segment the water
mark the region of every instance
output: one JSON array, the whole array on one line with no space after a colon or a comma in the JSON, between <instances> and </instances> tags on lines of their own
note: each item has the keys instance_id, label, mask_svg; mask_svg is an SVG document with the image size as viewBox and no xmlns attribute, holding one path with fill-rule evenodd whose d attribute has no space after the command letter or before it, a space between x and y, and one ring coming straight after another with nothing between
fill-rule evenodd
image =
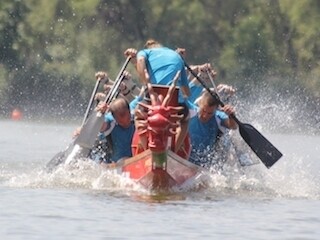
<instances>
[{"instance_id":1,"label":"water","mask_svg":"<svg viewBox=\"0 0 320 240\"><path fill-rule=\"evenodd\" d=\"M173 239L319 239L320 229L320 151L319 146L320 136L269 134L263 134L285 154L269 171L261 164L248 167L226 169L225 173L214 173L206 175L207 189L191 189L167 196L149 196L142 190L127 180L112 173L107 173L91 162L79 162L73 166L59 168L52 172L45 171L44 167L54 154L66 147L70 141L71 135L76 126L72 124L66 125L8 121L2 120L0 124L0 239Z\"/></svg>"}]
</instances>

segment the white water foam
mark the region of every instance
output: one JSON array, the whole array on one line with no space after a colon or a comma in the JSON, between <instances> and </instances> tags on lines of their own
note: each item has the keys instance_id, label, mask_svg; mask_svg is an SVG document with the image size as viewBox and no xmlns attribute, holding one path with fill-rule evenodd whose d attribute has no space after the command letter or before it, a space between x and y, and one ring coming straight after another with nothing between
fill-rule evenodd
<instances>
[{"instance_id":1,"label":"white water foam","mask_svg":"<svg viewBox=\"0 0 320 240\"><path fill-rule=\"evenodd\" d=\"M285 155L269 170L253 155L254 160L261 164L241 168L236 158L230 159L220 172L214 169L207 173L202 173L179 188L173 190L187 193L199 191L201 196L207 197L221 195L262 197L267 198L297 198L320 199L320 169L319 160L320 152L318 144L320 138L313 133L314 124L308 120L310 115L304 107L306 103L301 103L300 98L291 97L287 98L261 90L254 93L260 97L254 96L249 99L239 101L236 105L238 118L253 125L277 147ZM132 191L145 192L125 176L119 175L115 172L102 170L94 161L78 160L68 166L62 165L51 172L44 171L43 164L33 162L29 158L28 163L20 162L13 164L5 161L0 168L0 183L5 186L27 188L80 188L105 191L118 191L124 193ZM237 131L235 131L236 140L242 141ZM292 132L305 133L302 135L292 135ZM248 146L244 152L253 153Z\"/></svg>"},{"instance_id":2,"label":"white water foam","mask_svg":"<svg viewBox=\"0 0 320 240\"><path fill-rule=\"evenodd\" d=\"M320 195L319 181L314 176L310 175L309 169L305 164L303 160L298 155L296 159L292 159L295 163L294 165L286 162L270 169L266 169L263 164L260 164L248 167L242 167L236 164L231 165L227 164L220 170L213 169L210 171L204 171L186 182L182 186L173 189L173 192L185 194L192 193L199 193L198 197L223 196L251 197L274 198L297 198L320 199ZM57 188L90 189L97 191L115 192L126 195L134 193L143 194L151 194L134 182L128 177L113 170L105 170L93 161L86 159L80 159L72 164L58 166L53 172L48 172L41 167L35 168L26 172L17 172L1 169L1 176L3 185L20 188Z\"/></svg>"}]
</instances>

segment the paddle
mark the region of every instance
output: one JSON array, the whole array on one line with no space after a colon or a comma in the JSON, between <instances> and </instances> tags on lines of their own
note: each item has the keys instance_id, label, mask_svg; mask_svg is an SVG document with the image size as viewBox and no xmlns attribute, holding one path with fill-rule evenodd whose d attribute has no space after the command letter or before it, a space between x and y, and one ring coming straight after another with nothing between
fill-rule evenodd
<instances>
[{"instance_id":1,"label":"paddle","mask_svg":"<svg viewBox=\"0 0 320 240\"><path fill-rule=\"evenodd\" d=\"M75 145L74 140L67 146L67 147L65 150L58 153L50 160L46 166L49 169L51 169L61 163L64 162L67 157L71 151L72 147ZM101 78L98 78L95 85L90 98L85 114L82 122L81 127L83 126L89 115L93 102L94 102L94 98L98 90L99 86L101 82Z\"/></svg>"},{"instance_id":2,"label":"paddle","mask_svg":"<svg viewBox=\"0 0 320 240\"><path fill-rule=\"evenodd\" d=\"M82 122L81 127L84 125L87 119L92 108L92 105L94 101L95 96L97 92L101 81L101 77L98 78L93 91L90 98L85 114Z\"/></svg>"},{"instance_id":3,"label":"paddle","mask_svg":"<svg viewBox=\"0 0 320 240\"><path fill-rule=\"evenodd\" d=\"M269 168L282 157L282 153L274 146L256 129L252 125L245 123L240 122L234 114L230 115L234 120L238 125L240 134L243 139L250 147L253 151L260 159L267 168ZM222 102L217 94L212 92L205 84L203 80L194 72L186 62L183 62L187 68L192 74L211 95L212 97L216 98L220 105L223 107L226 105Z\"/></svg>"},{"instance_id":4,"label":"paddle","mask_svg":"<svg viewBox=\"0 0 320 240\"><path fill-rule=\"evenodd\" d=\"M233 146L234 149L239 162L241 166L250 166L257 163L253 162L253 161L248 153L246 153L237 146L237 144L235 144L232 138L229 138L229 140ZM218 90L209 69L207 69L206 72L213 87L215 91L215 92L219 97L221 100L221 97L218 92Z\"/></svg>"},{"instance_id":5,"label":"paddle","mask_svg":"<svg viewBox=\"0 0 320 240\"><path fill-rule=\"evenodd\" d=\"M97 137L99 131L103 123L104 119L104 115L100 112L93 112L83 126L79 135L75 140L75 144L77 144L83 148L91 149L94 144ZM123 73L125 70L131 58L129 55L126 60L119 73L115 81L113 86L108 93L104 101L104 103L110 104L112 100L116 98L119 93L119 88L123 79L124 79Z\"/></svg>"},{"instance_id":6,"label":"paddle","mask_svg":"<svg viewBox=\"0 0 320 240\"><path fill-rule=\"evenodd\" d=\"M47 169L52 169L58 165L62 163L68 164L77 157L87 157L89 154L91 149L94 144L104 119L103 114L99 112L92 112L88 118L87 114L89 114L91 106L94 99L95 92L92 96L88 105L85 117L84 117L82 129L80 133L71 144L67 147L65 151L60 152L54 156L52 160L46 165ZM124 78L123 73L127 66L131 58L132 57L128 57L125 62L120 71L112 87L108 93L104 101L105 103L109 104L113 99L117 97L121 83ZM94 91L99 88L96 86Z\"/></svg>"}]
</instances>

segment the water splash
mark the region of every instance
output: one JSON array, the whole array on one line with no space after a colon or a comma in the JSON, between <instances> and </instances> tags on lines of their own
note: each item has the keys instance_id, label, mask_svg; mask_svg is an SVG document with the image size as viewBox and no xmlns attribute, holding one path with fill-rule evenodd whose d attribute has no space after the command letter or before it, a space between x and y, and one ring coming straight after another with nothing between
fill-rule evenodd
<instances>
[{"instance_id":1,"label":"water splash","mask_svg":"<svg viewBox=\"0 0 320 240\"><path fill-rule=\"evenodd\" d=\"M294 165L285 162L276 167L268 170L261 164L248 167L242 167L236 162L226 163L221 170L213 169L199 173L195 178L191 179L178 188L174 188L172 192L189 197L201 199L205 199L227 197L245 198L249 197L270 199L275 198L297 198L320 199L320 188L317 180L309 171L310 166L306 166L302 158L296 157ZM2 185L19 188L56 188L79 189L86 189L126 195L148 195L152 194L125 176L115 170L107 171L94 162L86 159L81 159L69 165L64 165L58 166L53 172L48 172L41 167L31 169L22 171L21 170L13 171L6 169L1 170Z\"/></svg>"},{"instance_id":2,"label":"water splash","mask_svg":"<svg viewBox=\"0 0 320 240\"><path fill-rule=\"evenodd\" d=\"M289 94L283 95L276 93L271 89L252 88L249 94L245 97L239 95L235 103L238 117L241 121L250 123L254 126L276 146L285 155L270 169L266 169L262 163L246 167L241 167L236 157L230 158L221 170L213 169L206 173L202 173L179 188L175 190L192 198L201 199L216 199L223 196L242 198L248 197L269 199L276 198L295 198L320 199L320 148L318 144L320 140L319 134L319 111L314 110L317 105L309 102L307 96L296 94ZM43 162L34 162L28 158L28 162L12 161L16 156L10 156L10 160L3 161L0 166L0 184L5 186L23 188L72 188L87 189L95 191L105 191L109 193L119 192L124 195L129 195L133 192L144 194L149 194L129 179L113 171L105 171L92 161L84 160L79 160L69 165L61 165L51 172L44 171ZM261 162L254 155L248 146L244 145L245 150L257 163ZM237 131L233 133L236 141L242 141ZM43 142L42 150L46 146Z\"/></svg>"},{"instance_id":3,"label":"water splash","mask_svg":"<svg viewBox=\"0 0 320 240\"><path fill-rule=\"evenodd\" d=\"M271 133L289 133L316 134L320 134L320 102L310 97L307 91L300 89L296 89L292 92L287 91L285 92L279 92L272 87L267 85L259 85L255 86L248 86L244 92L238 94L237 98L234 101L239 117L245 121L252 123L258 130L262 130Z\"/></svg>"}]
</instances>

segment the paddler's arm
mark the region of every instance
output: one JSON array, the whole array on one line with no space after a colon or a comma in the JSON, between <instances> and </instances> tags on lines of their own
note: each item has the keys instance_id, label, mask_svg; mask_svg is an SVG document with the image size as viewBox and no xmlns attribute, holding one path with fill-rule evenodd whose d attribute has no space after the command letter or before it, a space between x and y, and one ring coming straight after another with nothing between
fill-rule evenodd
<instances>
[{"instance_id":1,"label":"paddler's arm","mask_svg":"<svg viewBox=\"0 0 320 240\"><path fill-rule=\"evenodd\" d=\"M142 84L147 85L145 84L150 83L148 79L145 76L145 71L147 70L146 65L146 61L144 57L143 56L139 56L137 59L137 66L136 64L137 72L138 74Z\"/></svg>"},{"instance_id":2,"label":"paddler's arm","mask_svg":"<svg viewBox=\"0 0 320 240\"><path fill-rule=\"evenodd\" d=\"M181 90L184 97L186 99L190 96L189 79L183 62L183 69L180 70L180 75L181 79L180 90ZM181 56L182 60L186 57L186 50L187 49L178 47L175 51Z\"/></svg>"},{"instance_id":3,"label":"paddler's arm","mask_svg":"<svg viewBox=\"0 0 320 240\"><path fill-rule=\"evenodd\" d=\"M105 119L102 126L100 130L100 132L104 132L105 131L109 128L108 119L108 113L110 116L110 112L109 114L108 111L109 107L107 103L103 102L101 102L97 105L96 110L97 111L98 111L102 113L103 114L105 114Z\"/></svg>"},{"instance_id":4,"label":"paddler's arm","mask_svg":"<svg viewBox=\"0 0 320 240\"><path fill-rule=\"evenodd\" d=\"M189 83L188 77L185 69L184 66L183 67L180 71L181 82L180 87L181 90L183 95L184 95L184 98L188 98L190 96L190 92Z\"/></svg>"},{"instance_id":5,"label":"paddler's arm","mask_svg":"<svg viewBox=\"0 0 320 240\"><path fill-rule=\"evenodd\" d=\"M133 48L129 48L125 50L124 54L126 57L131 56L131 62L135 65L137 72L142 84L147 85L145 84L149 83L148 79L146 79L145 74L146 64L146 60L144 56L137 56L137 50Z\"/></svg>"},{"instance_id":6,"label":"paddler's arm","mask_svg":"<svg viewBox=\"0 0 320 240\"><path fill-rule=\"evenodd\" d=\"M229 118L224 121L223 124L226 127L230 129L237 129L238 126L234 119L231 117L229 116L232 114L234 115L235 114L235 110L234 107L228 104L227 104L222 108L221 109L222 111L226 113L229 117Z\"/></svg>"},{"instance_id":7,"label":"paddler's arm","mask_svg":"<svg viewBox=\"0 0 320 240\"><path fill-rule=\"evenodd\" d=\"M129 48L125 50L124 53L125 57L129 57L130 55L131 59L130 62L134 65L136 66L137 62L136 56L137 54L137 50L134 48Z\"/></svg>"}]
</instances>

